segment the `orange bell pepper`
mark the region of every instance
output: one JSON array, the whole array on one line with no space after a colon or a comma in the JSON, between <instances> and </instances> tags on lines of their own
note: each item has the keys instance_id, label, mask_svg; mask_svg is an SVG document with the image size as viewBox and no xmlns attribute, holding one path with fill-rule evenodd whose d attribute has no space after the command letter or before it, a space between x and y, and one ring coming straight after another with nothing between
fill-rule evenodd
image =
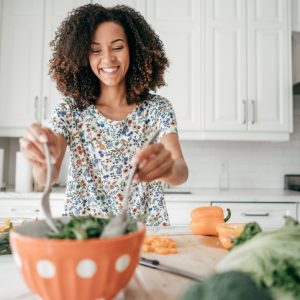
<instances>
[{"instance_id":1,"label":"orange bell pepper","mask_svg":"<svg viewBox=\"0 0 300 300\"><path fill-rule=\"evenodd\" d=\"M216 206L209 206L207 207L199 207L194 209L191 213L191 221L189 226L193 233L203 235L218 236L218 231L217 233L216 227L218 224L226 222L230 219L231 215L230 209L226 209L228 213L225 219L222 207Z\"/></svg>"}]
</instances>

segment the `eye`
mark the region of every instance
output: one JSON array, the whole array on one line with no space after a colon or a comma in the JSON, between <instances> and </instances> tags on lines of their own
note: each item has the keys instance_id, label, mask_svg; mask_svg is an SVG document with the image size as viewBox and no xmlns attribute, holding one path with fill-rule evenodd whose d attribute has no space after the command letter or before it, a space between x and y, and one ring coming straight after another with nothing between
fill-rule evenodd
<instances>
[{"instance_id":1,"label":"eye","mask_svg":"<svg viewBox=\"0 0 300 300\"><path fill-rule=\"evenodd\" d=\"M119 51L123 49L125 47L121 46L115 46L117 47L113 47L112 50L115 51Z\"/></svg>"},{"instance_id":2,"label":"eye","mask_svg":"<svg viewBox=\"0 0 300 300\"><path fill-rule=\"evenodd\" d=\"M101 52L103 50L99 49L90 49L90 52L96 54Z\"/></svg>"}]
</instances>

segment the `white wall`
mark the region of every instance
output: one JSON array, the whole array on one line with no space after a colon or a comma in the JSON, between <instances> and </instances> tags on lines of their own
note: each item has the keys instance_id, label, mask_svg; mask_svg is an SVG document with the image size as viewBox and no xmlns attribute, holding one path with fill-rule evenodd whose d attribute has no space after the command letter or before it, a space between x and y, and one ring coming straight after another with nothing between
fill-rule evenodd
<instances>
[{"instance_id":1,"label":"white wall","mask_svg":"<svg viewBox=\"0 0 300 300\"><path fill-rule=\"evenodd\" d=\"M268 142L182 142L182 147L190 172L189 181L183 185L189 187L202 187L211 188L218 187L219 181L219 174L221 162L227 161L229 166L230 184L231 188L284 188L284 174L300 174L300 97L294 99L294 131L289 142L274 143ZM5 163L4 182L14 185L15 153L19 147L17 138L0 138L0 148L5 148Z\"/></svg>"}]
</instances>

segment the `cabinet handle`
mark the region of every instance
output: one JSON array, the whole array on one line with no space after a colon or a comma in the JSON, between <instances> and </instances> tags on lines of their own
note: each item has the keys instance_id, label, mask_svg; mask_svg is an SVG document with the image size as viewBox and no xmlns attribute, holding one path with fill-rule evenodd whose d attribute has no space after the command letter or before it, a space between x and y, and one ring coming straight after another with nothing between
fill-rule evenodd
<instances>
[{"instance_id":1,"label":"cabinet handle","mask_svg":"<svg viewBox=\"0 0 300 300\"><path fill-rule=\"evenodd\" d=\"M46 95L43 100L43 119L46 120L48 116L47 115L47 111L48 113L47 108L48 98Z\"/></svg>"},{"instance_id":2,"label":"cabinet handle","mask_svg":"<svg viewBox=\"0 0 300 300\"><path fill-rule=\"evenodd\" d=\"M250 123L254 124L256 119L255 116L255 101L253 100L251 100L252 112L252 122Z\"/></svg>"},{"instance_id":3,"label":"cabinet handle","mask_svg":"<svg viewBox=\"0 0 300 300\"><path fill-rule=\"evenodd\" d=\"M247 116L248 114L247 109L248 111L247 106L247 101L245 100L243 100L243 124L246 124L247 122Z\"/></svg>"},{"instance_id":4,"label":"cabinet handle","mask_svg":"<svg viewBox=\"0 0 300 300\"><path fill-rule=\"evenodd\" d=\"M38 96L35 96L34 101L34 117L36 122L39 122L38 105L39 96L38 98Z\"/></svg>"},{"instance_id":5,"label":"cabinet handle","mask_svg":"<svg viewBox=\"0 0 300 300\"><path fill-rule=\"evenodd\" d=\"M266 217L270 215L269 213L242 213L241 212L242 216L251 217Z\"/></svg>"},{"instance_id":6,"label":"cabinet handle","mask_svg":"<svg viewBox=\"0 0 300 300\"><path fill-rule=\"evenodd\" d=\"M38 209L23 209L11 208L10 210L11 212L26 213L36 213L40 212L40 209L36 208Z\"/></svg>"}]
</instances>

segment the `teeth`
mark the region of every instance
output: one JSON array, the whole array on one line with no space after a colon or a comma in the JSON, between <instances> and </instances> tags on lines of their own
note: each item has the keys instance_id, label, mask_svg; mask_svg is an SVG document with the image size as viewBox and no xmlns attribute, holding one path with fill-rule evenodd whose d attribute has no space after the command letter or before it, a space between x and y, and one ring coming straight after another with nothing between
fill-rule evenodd
<instances>
[{"instance_id":1,"label":"teeth","mask_svg":"<svg viewBox=\"0 0 300 300\"><path fill-rule=\"evenodd\" d=\"M109 73L111 73L117 70L118 68L119 67L115 67L111 68L102 68L103 71Z\"/></svg>"}]
</instances>

